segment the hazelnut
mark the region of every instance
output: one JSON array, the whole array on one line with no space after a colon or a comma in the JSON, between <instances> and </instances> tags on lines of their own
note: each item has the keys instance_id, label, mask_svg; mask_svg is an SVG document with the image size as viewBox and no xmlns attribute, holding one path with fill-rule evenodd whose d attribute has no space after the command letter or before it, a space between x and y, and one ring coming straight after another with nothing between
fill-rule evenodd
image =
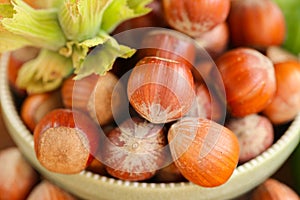
<instances>
[{"instance_id":1,"label":"hazelnut","mask_svg":"<svg viewBox=\"0 0 300 200\"><path fill-rule=\"evenodd\" d=\"M276 89L276 83L274 67L270 59L265 56L256 50L249 48L237 48L226 52L217 59L216 64L222 77L223 82L225 89L228 108L230 112L233 116L240 117L260 112L267 107L273 97L274 97Z\"/></svg>"},{"instance_id":2,"label":"hazelnut","mask_svg":"<svg viewBox=\"0 0 300 200\"><path fill-rule=\"evenodd\" d=\"M138 62L131 73L128 81L127 90L129 101L135 110L144 118L153 123L165 123L177 120L186 114L191 107L194 100L194 83L191 71L186 65L177 61L167 59L158 57L145 57Z\"/></svg>"},{"instance_id":3,"label":"hazelnut","mask_svg":"<svg viewBox=\"0 0 300 200\"><path fill-rule=\"evenodd\" d=\"M168 132L168 139L171 153L175 163L183 176L188 180L203 187L214 187L222 185L230 178L238 163L239 153L239 144L237 138L233 132L221 125L211 120L199 118L183 118L172 125Z\"/></svg>"},{"instance_id":4,"label":"hazelnut","mask_svg":"<svg viewBox=\"0 0 300 200\"><path fill-rule=\"evenodd\" d=\"M64 109L55 109L42 118L37 125L34 131L34 147L37 159L47 170L54 172L66 174L72 174L80 172L88 167L94 158L95 155L99 146L101 133L99 128L95 122L88 116L82 112L74 110Z\"/></svg>"},{"instance_id":5,"label":"hazelnut","mask_svg":"<svg viewBox=\"0 0 300 200\"><path fill-rule=\"evenodd\" d=\"M166 139L163 126L150 123L140 118L133 118L125 121L116 128L109 132L102 151L102 161L106 166L107 172L112 176L122 180L135 181L139 181L148 179L154 176L156 171L163 167L164 161Z\"/></svg>"}]
</instances>

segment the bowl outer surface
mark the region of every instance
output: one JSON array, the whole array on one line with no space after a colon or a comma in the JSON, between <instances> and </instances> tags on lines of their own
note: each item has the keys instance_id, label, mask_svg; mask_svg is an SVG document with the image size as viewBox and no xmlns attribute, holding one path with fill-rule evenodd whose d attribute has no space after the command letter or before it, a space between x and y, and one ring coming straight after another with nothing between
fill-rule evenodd
<instances>
[{"instance_id":1,"label":"bowl outer surface","mask_svg":"<svg viewBox=\"0 0 300 200\"><path fill-rule=\"evenodd\" d=\"M284 134L275 144L262 154L254 159L236 168L230 179L223 185L213 188L206 188L200 187L191 183L184 183L158 184L122 181L102 176L86 171L73 175L65 175L50 172L41 165L36 158L33 147L33 136L23 123L18 114L12 98L7 79L7 66L9 54L7 53L1 56L0 69L0 97L4 121L12 138L25 157L40 174L52 181L62 188L83 199L100 200L139 200L137 199L146 200L160 199L165 200L171 199L174 200L196 200L214 200L231 199L239 196L249 191L261 183L276 172L294 150L298 144L300 139L300 115L298 115L290 127Z\"/></svg>"}]
</instances>

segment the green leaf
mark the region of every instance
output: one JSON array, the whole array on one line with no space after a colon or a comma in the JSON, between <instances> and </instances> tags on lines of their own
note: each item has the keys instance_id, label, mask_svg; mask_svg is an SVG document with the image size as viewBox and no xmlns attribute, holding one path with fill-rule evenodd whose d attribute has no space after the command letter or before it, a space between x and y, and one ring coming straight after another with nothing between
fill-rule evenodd
<instances>
[{"instance_id":1,"label":"green leaf","mask_svg":"<svg viewBox=\"0 0 300 200\"><path fill-rule=\"evenodd\" d=\"M2 28L0 24L0 39L1 37L0 44L0 53L6 52L8 51L12 51L31 44L30 43L30 42L22 37L18 35L13 34Z\"/></svg>"},{"instance_id":2,"label":"green leaf","mask_svg":"<svg viewBox=\"0 0 300 200\"><path fill-rule=\"evenodd\" d=\"M51 8L60 8L60 7L64 2L66 0L47 0L48 4L48 6L46 7ZM42 2L45 0L38 0Z\"/></svg>"},{"instance_id":3,"label":"green leaf","mask_svg":"<svg viewBox=\"0 0 300 200\"><path fill-rule=\"evenodd\" d=\"M57 19L57 9L34 9L21 0L12 0L12 3L16 12L12 18L6 18L2 19L2 24L4 28L16 35L20 35L32 43L34 46L54 50L56 50L63 46L65 42L65 38Z\"/></svg>"},{"instance_id":4,"label":"green leaf","mask_svg":"<svg viewBox=\"0 0 300 200\"><path fill-rule=\"evenodd\" d=\"M60 49L59 52L62 55L66 57L70 57L72 60L73 64L73 68L78 68L81 64L85 58L89 50L89 47L79 43L78 42L70 41L71 42L67 42L66 46Z\"/></svg>"},{"instance_id":5,"label":"green leaf","mask_svg":"<svg viewBox=\"0 0 300 200\"><path fill-rule=\"evenodd\" d=\"M38 56L38 57L25 63L21 68L17 77L17 81L16 82L19 87L25 89L29 93L40 93L44 92L51 91L58 88L61 84L64 78L70 75L73 71L72 62L70 58L67 58L61 55L56 52L43 49Z\"/></svg>"},{"instance_id":6,"label":"green leaf","mask_svg":"<svg viewBox=\"0 0 300 200\"><path fill-rule=\"evenodd\" d=\"M299 55L300 53L300 5L300 1L298 0L274 0L279 6L281 9L285 17L287 32L286 38L283 47L288 50L297 55Z\"/></svg>"},{"instance_id":7,"label":"green leaf","mask_svg":"<svg viewBox=\"0 0 300 200\"><path fill-rule=\"evenodd\" d=\"M99 45L90 52L84 61L81 67L76 70L75 72L76 76L75 79L80 79L85 77L94 73L99 75L103 75L112 68L113 64L118 57L124 58L128 58L132 56L136 51L136 50L129 47L123 45L119 45L117 41L112 37L110 37L104 44L100 45Z\"/></svg>"},{"instance_id":8,"label":"green leaf","mask_svg":"<svg viewBox=\"0 0 300 200\"><path fill-rule=\"evenodd\" d=\"M36 7L45 9L50 8L59 8L61 4L65 1L63 0L35 0L34 3L36 6Z\"/></svg>"},{"instance_id":9,"label":"green leaf","mask_svg":"<svg viewBox=\"0 0 300 200\"><path fill-rule=\"evenodd\" d=\"M126 20L144 15L150 12L152 10L149 8L145 6L151 2L153 1L151 0L114 0L108 7L105 11L103 16L103 20L102 24L101 29L106 31L106 32L110 33L121 23Z\"/></svg>"},{"instance_id":10,"label":"green leaf","mask_svg":"<svg viewBox=\"0 0 300 200\"><path fill-rule=\"evenodd\" d=\"M76 72L82 65L82 64L88 53L91 48L97 46L97 45L105 43L111 36L104 32L100 32L99 34L91 39L88 39L82 42L77 42L73 41L67 42L66 46L60 49L60 54L65 56L68 57L72 56L73 67L75 70Z\"/></svg>"},{"instance_id":11,"label":"green leaf","mask_svg":"<svg viewBox=\"0 0 300 200\"><path fill-rule=\"evenodd\" d=\"M11 4L0 4L0 17L9 18L11 18L15 12L13 8L13 5Z\"/></svg>"},{"instance_id":12,"label":"green leaf","mask_svg":"<svg viewBox=\"0 0 300 200\"><path fill-rule=\"evenodd\" d=\"M57 8L62 4L64 0L32 0L30 1L26 1L26 3L30 5L32 7L38 9L44 9L53 8Z\"/></svg>"},{"instance_id":13,"label":"green leaf","mask_svg":"<svg viewBox=\"0 0 300 200\"><path fill-rule=\"evenodd\" d=\"M104 12L107 7L113 0L65 0L64 4L60 9L58 14L60 23L65 34L68 39L79 42L92 38L97 35L100 29L102 21L102 16Z\"/></svg>"}]
</instances>

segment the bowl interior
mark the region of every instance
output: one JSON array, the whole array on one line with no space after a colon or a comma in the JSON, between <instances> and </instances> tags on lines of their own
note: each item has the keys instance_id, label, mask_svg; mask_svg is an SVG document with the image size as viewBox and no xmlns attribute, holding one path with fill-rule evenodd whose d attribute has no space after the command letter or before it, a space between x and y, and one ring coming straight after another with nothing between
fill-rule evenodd
<instances>
[{"instance_id":1,"label":"bowl interior","mask_svg":"<svg viewBox=\"0 0 300 200\"><path fill-rule=\"evenodd\" d=\"M1 55L0 70L0 94L3 117L6 125L14 141L24 155L33 166L45 177L51 180L64 189L84 199L91 199L95 200L99 199L154 199L196 199L200 200L205 199L232 199L252 189L269 177L281 166L294 150L298 144L300 139L300 115L298 115L285 132L272 146L259 156L244 164L238 166L229 180L224 184L220 186L212 188L204 188L188 182L174 183L149 183L122 181L95 174L88 171L84 171L78 174L72 175L68 175L58 174L50 172L41 166L35 156L33 145L33 136L23 123L18 114L8 83L7 76L7 70L9 53Z\"/></svg>"}]
</instances>

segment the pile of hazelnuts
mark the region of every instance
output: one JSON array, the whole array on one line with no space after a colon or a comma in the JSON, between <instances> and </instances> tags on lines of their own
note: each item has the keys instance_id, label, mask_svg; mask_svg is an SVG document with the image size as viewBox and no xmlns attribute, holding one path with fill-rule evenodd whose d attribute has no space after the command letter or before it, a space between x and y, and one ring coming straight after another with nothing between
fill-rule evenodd
<instances>
[{"instance_id":1,"label":"pile of hazelnuts","mask_svg":"<svg viewBox=\"0 0 300 200\"><path fill-rule=\"evenodd\" d=\"M155 0L148 6L152 8L150 14L121 23L114 33L120 33L125 30L147 26L160 27L143 35L140 42L141 46L131 59L118 59L114 64L112 69L102 76L94 74L76 81L73 76L66 79L57 91L39 94L27 94L20 108L20 114L24 122L34 135L34 146L37 158L44 167L53 172L72 174L87 170L126 181L141 181L170 182L189 181L204 187L214 187L225 183L231 176L237 165L244 163L256 157L274 143L274 126L284 125L292 121L300 110L300 88L296 87L300 81L300 64L296 57L280 48L284 41L286 34L285 19L279 7L271 0L245 0L241 1L219 0L208 1L200 0ZM17 56L15 51L10 58L11 65L18 65Z\"/></svg>"}]
</instances>

